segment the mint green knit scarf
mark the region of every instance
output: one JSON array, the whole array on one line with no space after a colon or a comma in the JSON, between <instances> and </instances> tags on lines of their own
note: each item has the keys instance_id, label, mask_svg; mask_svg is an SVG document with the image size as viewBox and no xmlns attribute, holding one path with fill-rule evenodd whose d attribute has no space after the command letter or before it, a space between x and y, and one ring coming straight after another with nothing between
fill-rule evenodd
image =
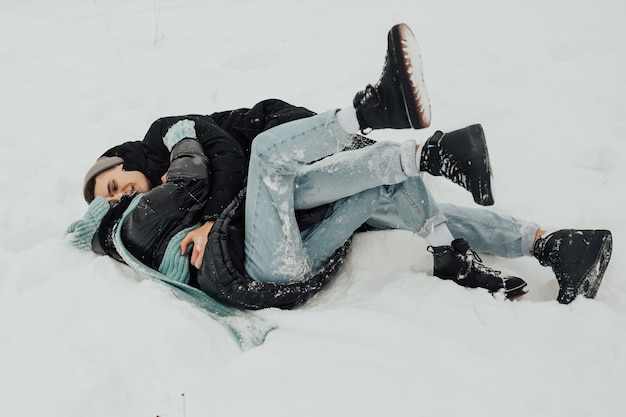
<instances>
[{"instance_id":1,"label":"mint green knit scarf","mask_svg":"<svg viewBox=\"0 0 626 417\"><path fill-rule=\"evenodd\" d=\"M189 229L183 230L172 239L166 250L166 256L160 266L158 271L148 267L135 258L125 247L121 238L121 229L120 225L141 199L141 195L137 195L130 204L113 231L114 243L117 251L127 265L144 277L166 284L175 295L181 299L188 301L201 308L212 318L220 323L237 343L241 349L245 350L262 344L269 332L278 326L273 324L249 311L241 310L220 303L198 289L187 285L189 281L189 265L188 258L180 255L180 242Z\"/></svg>"}]
</instances>

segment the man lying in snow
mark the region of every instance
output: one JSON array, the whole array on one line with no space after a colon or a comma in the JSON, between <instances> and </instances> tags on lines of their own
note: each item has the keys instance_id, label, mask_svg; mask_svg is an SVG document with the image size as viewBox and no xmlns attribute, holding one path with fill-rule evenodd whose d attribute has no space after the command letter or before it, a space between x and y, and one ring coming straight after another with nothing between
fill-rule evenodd
<instances>
[{"instance_id":1,"label":"man lying in snow","mask_svg":"<svg viewBox=\"0 0 626 417\"><path fill-rule=\"evenodd\" d=\"M446 177L470 191L478 205L493 205L490 162L481 125L474 125L448 133L437 132L420 146L410 139L402 143L369 141L356 133L360 130L425 128L430 125L430 104L424 83L418 46L409 27L401 23L389 31L386 63L379 81L354 95L352 107L320 114L276 100L266 100L250 108L212 114L169 117L155 121L142 142L128 142L108 150L89 171L85 179L84 194L90 204L87 214L68 228L67 238L73 245L125 261L129 256L175 280L201 289L217 300L241 308L254 309L270 307L291 308L302 303L323 288L340 265L352 235L359 230L407 229L425 238L434 257L434 275L471 288L481 288L515 298L525 294L526 284L521 278L507 276L484 265L475 251L505 257L535 256L543 266L551 266L560 286L558 302L569 303L578 295L594 298L611 256L612 236L608 230L561 230L548 234L535 224L485 210L437 203L422 181L423 173Z\"/></svg>"}]
</instances>

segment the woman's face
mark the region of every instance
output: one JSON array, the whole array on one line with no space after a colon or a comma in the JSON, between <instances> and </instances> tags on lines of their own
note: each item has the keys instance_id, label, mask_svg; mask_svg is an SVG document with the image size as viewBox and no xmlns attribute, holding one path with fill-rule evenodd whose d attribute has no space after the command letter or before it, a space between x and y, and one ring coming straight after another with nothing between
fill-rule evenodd
<instances>
[{"instance_id":1,"label":"woman's face","mask_svg":"<svg viewBox=\"0 0 626 417\"><path fill-rule=\"evenodd\" d=\"M119 200L122 195L134 195L132 194L147 192L150 188L149 182L144 174L139 171L124 171L121 164L99 174L95 179L94 192L95 197L101 196L105 198L109 201L114 200Z\"/></svg>"}]
</instances>

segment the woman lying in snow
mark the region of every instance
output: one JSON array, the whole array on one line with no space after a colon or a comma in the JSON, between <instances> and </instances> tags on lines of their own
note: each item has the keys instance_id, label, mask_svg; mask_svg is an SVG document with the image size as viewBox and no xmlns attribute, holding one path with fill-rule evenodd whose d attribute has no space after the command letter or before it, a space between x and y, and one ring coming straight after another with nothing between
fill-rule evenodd
<instances>
[{"instance_id":1,"label":"woman lying in snow","mask_svg":"<svg viewBox=\"0 0 626 417\"><path fill-rule=\"evenodd\" d=\"M400 143L372 141L356 134L359 130L424 128L430 126L430 105L423 79L418 46L409 27L401 23L389 31L386 63L378 83L355 94L352 107L320 114L276 100L266 100L250 108L212 114L169 117L155 121L142 142L128 142L108 150L89 171L85 179L84 194L90 205L85 217L69 226L67 238L73 245L124 261L131 257L175 280L197 287L221 302L241 308L254 309L270 307L292 308L302 303L323 288L340 265L353 234L358 231L396 229L409 230L425 238L434 257L434 275L468 287L503 293L508 299L524 295L527 285L521 278L507 276L484 265L475 251L505 257L535 256L542 265L552 267L560 288L557 301L569 304L577 295L594 298L611 256L612 238L608 230L561 230L548 234L537 225L486 210L436 203L422 180L423 173L446 177L470 191L478 205L493 205L490 164L482 127L474 125L448 133L437 132L421 146L410 140Z\"/></svg>"}]
</instances>

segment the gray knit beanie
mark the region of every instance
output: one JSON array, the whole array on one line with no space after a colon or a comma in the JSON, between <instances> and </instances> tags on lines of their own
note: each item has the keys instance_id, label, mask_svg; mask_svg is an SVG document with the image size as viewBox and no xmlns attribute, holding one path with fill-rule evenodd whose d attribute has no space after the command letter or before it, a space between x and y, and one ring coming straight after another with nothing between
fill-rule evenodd
<instances>
[{"instance_id":1,"label":"gray knit beanie","mask_svg":"<svg viewBox=\"0 0 626 417\"><path fill-rule=\"evenodd\" d=\"M65 240L69 242L75 247L82 250L92 250L92 240L100 225L104 217L108 212L110 208L109 202L104 197L96 197L90 204L83 218L72 223L68 228L66 232Z\"/></svg>"},{"instance_id":2,"label":"gray knit beanie","mask_svg":"<svg viewBox=\"0 0 626 417\"><path fill-rule=\"evenodd\" d=\"M84 181L83 188L83 192L85 200L89 203L94 199L94 193L95 177L101 173L113 167L124 163L124 161L121 157L115 156L103 156L98 159L94 165L90 168L85 176Z\"/></svg>"}]
</instances>

